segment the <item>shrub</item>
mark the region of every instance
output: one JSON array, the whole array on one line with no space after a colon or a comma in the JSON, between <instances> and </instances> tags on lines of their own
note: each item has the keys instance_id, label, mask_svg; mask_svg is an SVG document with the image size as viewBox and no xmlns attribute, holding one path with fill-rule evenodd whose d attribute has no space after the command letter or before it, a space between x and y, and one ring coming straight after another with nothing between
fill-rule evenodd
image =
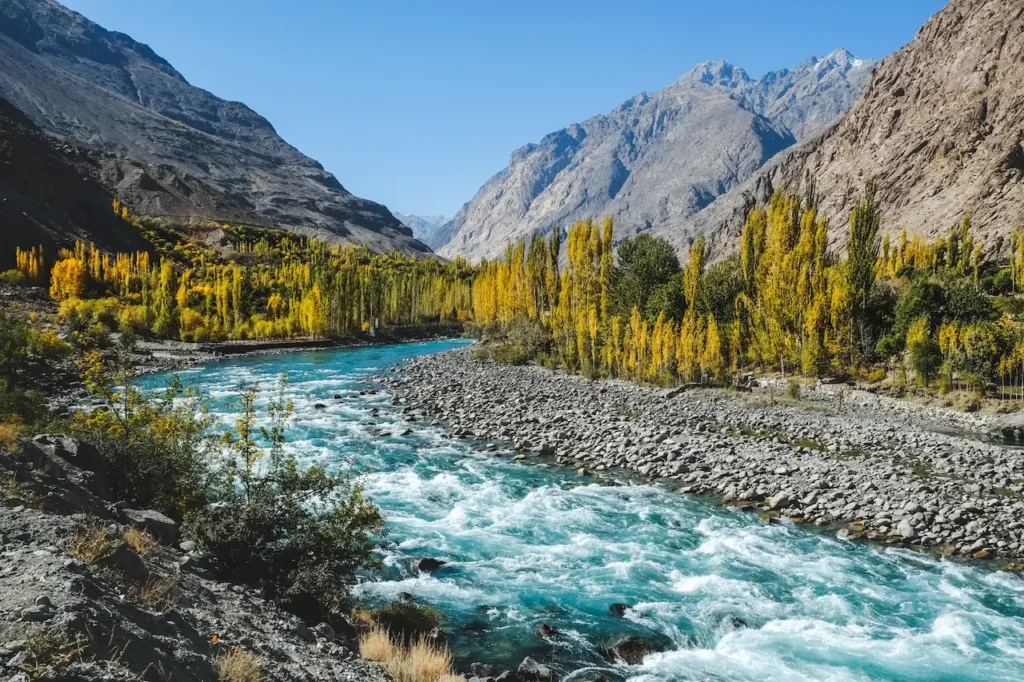
<instances>
[{"instance_id":1,"label":"shrub","mask_svg":"<svg viewBox=\"0 0 1024 682\"><path fill-rule=\"evenodd\" d=\"M429 634L440 625L440 618L436 612L420 604L401 602L395 602L377 611L373 618L375 624L393 634L402 637L407 641Z\"/></svg>"},{"instance_id":2,"label":"shrub","mask_svg":"<svg viewBox=\"0 0 1024 682\"><path fill-rule=\"evenodd\" d=\"M255 405L258 389L252 385L239 388L240 413L233 431L224 436L229 450L225 466L216 478L210 495L215 502L198 511L188 527L208 556L215 571L238 582L263 586L266 592L303 617L324 618L340 607L346 588L359 568L375 565L373 537L385 534L384 520L378 508L364 496L361 484L328 472L318 464L302 471L294 457L284 453L285 431L292 407L284 398L285 385L282 377L276 397L270 401L268 426L258 432L269 448L263 449L257 439Z\"/></svg>"},{"instance_id":3,"label":"shrub","mask_svg":"<svg viewBox=\"0 0 1024 682\"><path fill-rule=\"evenodd\" d=\"M489 354L496 363L508 365L523 365L527 363L530 357L526 349L520 346L509 343L505 343L494 347Z\"/></svg>"},{"instance_id":4,"label":"shrub","mask_svg":"<svg viewBox=\"0 0 1024 682\"><path fill-rule=\"evenodd\" d=\"M218 682L262 682L262 667L258 658L237 648L232 648L216 660L214 666Z\"/></svg>"},{"instance_id":5,"label":"shrub","mask_svg":"<svg viewBox=\"0 0 1024 682\"><path fill-rule=\"evenodd\" d=\"M12 286L25 286L27 283L27 278L20 270L13 269L0 273L0 283Z\"/></svg>"},{"instance_id":6,"label":"shrub","mask_svg":"<svg viewBox=\"0 0 1024 682\"><path fill-rule=\"evenodd\" d=\"M105 529L97 523L93 522L78 529L70 538L67 547L67 553L71 556L79 559L87 564L91 564L112 554L118 548L119 543L108 535Z\"/></svg>"},{"instance_id":7,"label":"shrub","mask_svg":"<svg viewBox=\"0 0 1024 682\"><path fill-rule=\"evenodd\" d=\"M41 332L31 329L28 335L28 348L33 355L49 361L60 360L70 355L73 351L72 345L63 340L55 331L47 331Z\"/></svg>"},{"instance_id":8,"label":"shrub","mask_svg":"<svg viewBox=\"0 0 1024 682\"><path fill-rule=\"evenodd\" d=\"M140 390L134 383L134 373L131 361L131 336L124 335L122 344L112 356L106 358L96 351L86 353L81 364L83 378L88 391L102 402L102 406L90 412L76 412L72 419L72 431L82 439L95 445L104 459L106 477L116 498L132 504L156 509L179 521L204 503L203 491L207 472L210 444L206 434L210 421L200 400L176 379L161 391L149 392Z\"/></svg>"},{"instance_id":9,"label":"shrub","mask_svg":"<svg viewBox=\"0 0 1024 682\"><path fill-rule=\"evenodd\" d=\"M799 400L801 397L801 384L795 379L790 379L787 386L786 392L788 397L794 400Z\"/></svg>"},{"instance_id":10,"label":"shrub","mask_svg":"<svg viewBox=\"0 0 1024 682\"><path fill-rule=\"evenodd\" d=\"M128 594L130 599L154 611L164 613L172 610L177 606L180 596L178 585L178 580L176 576L153 578L140 585L132 586Z\"/></svg>"},{"instance_id":11,"label":"shrub","mask_svg":"<svg viewBox=\"0 0 1024 682\"><path fill-rule=\"evenodd\" d=\"M123 534L122 538L129 547L138 554L142 556L152 556L156 554L159 548L159 542L149 533L131 525Z\"/></svg>"}]
</instances>

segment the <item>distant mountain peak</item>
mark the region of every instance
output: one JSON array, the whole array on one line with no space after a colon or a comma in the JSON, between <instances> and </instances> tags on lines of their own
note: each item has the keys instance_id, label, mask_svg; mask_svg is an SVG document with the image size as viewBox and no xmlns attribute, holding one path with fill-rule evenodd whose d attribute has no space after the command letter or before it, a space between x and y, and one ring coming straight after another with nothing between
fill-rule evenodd
<instances>
[{"instance_id":1,"label":"distant mountain peak","mask_svg":"<svg viewBox=\"0 0 1024 682\"><path fill-rule=\"evenodd\" d=\"M737 89L742 88L753 82L745 70L725 60L701 62L677 80L676 84L689 85L706 85L726 89Z\"/></svg>"},{"instance_id":2,"label":"distant mountain peak","mask_svg":"<svg viewBox=\"0 0 1024 682\"><path fill-rule=\"evenodd\" d=\"M832 122L851 106L866 82L866 72L846 50L839 49L821 58L812 58L793 68L772 72L755 80L743 69L726 60L701 62L662 91L637 94L612 111L560 129L513 152L507 167L492 177L466 206L427 242L444 256L491 257L500 255L507 242L587 217L614 216L619 237L674 224L700 211L718 197L744 181L772 156Z\"/></svg>"}]
</instances>

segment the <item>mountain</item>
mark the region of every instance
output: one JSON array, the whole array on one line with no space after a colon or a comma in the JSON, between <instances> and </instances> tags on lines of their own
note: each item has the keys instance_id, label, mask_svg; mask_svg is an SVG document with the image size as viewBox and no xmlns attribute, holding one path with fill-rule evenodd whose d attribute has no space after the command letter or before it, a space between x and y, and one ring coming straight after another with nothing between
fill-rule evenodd
<instances>
[{"instance_id":1,"label":"mountain","mask_svg":"<svg viewBox=\"0 0 1024 682\"><path fill-rule=\"evenodd\" d=\"M145 250L148 246L136 229L113 214L111 206L113 196L100 182L101 157L57 140L44 133L19 110L4 99L0 99L0 235L0 271L13 266L15 247L42 245L52 257L58 247L72 246L74 239L93 242L110 251L127 251Z\"/></svg>"},{"instance_id":2,"label":"mountain","mask_svg":"<svg viewBox=\"0 0 1024 682\"><path fill-rule=\"evenodd\" d=\"M74 143L109 152L102 169L102 181L137 214L188 220L203 219L281 227L339 244L365 244L377 252L395 248L407 253L426 253L430 250L382 205L354 196L320 165L283 141L268 121L243 104L227 101L192 85L154 50L122 33L111 32L51 0L0 0L0 93L42 128Z\"/></svg>"},{"instance_id":3,"label":"mountain","mask_svg":"<svg viewBox=\"0 0 1024 682\"><path fill-rule=\"evenodd\" d=\"M681 246L688 234L703 232L721 235L710 241L725 245L736 239L748 206L765 199L777 188L801 193L809 177L814 179L822 210L831 218L834 239L842 240L854 198L870 175L878 179L884 229L893 234L904 228L928 237L941 236L960 223L965 212L971 213L975 231L990 247L1008 238L1009 230L1024 227L1024 3L1001 0L953 0L928 21L909 44L881 62L857 103L836 125L779 156L758 173L692 218L659 230Z\"/></svg>"},{"instance_id":4,"label":"mountain","mask_svg":"<svg viewBox=\"0 0 1024 682\"><path fill-rule=\"evenodd\" d=\"M822 58L812 57L794 68L771 72L754 81L743 70L723 61L702 63L679 80L692 86L711 85L733 93L748 108L785 127L800 141L832 123L850 108L866 85L873 62L856 58L847 50L839 49Z\"/></svg>"},{"instance_id":5,"label":"mountain","mask_svg":"<svg viewBox=\"0 0 1024 682\"><path fill-rule=\"evenodd\" d=\"M777 153L797 143L797 137L818 130L853 102L865 83L871 64L840 50L822 59L810 59L794 69L770 73L756 80L729 62L703 62L661 91L636 95L613 111L570 126L513 152L508 166L490 179L435 240L448 239L438 252L447 257L461 255L474 259L499 256L507 242L588 217L614 216L619 237L679 222L701 211L719 196L742 183Z\"/></svg>"},{"instance_id":6,"label":"mountain","mask_svg":"<svg viewBox=\"0 0 1024 682\"><path fill-rule=\"evenodd\" d=\"M441 245L445 242L438 243L435 238L450 219L442 214L421 216L415 214L394 212L394 214L401 222L412 230L415 237L432 248Z\"/></svg>"}]
</instances>

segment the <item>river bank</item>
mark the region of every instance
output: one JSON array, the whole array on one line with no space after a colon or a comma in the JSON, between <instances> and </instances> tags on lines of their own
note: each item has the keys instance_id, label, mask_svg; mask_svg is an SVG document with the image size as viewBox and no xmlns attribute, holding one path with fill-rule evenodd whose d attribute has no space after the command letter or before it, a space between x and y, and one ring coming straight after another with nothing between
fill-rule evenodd
<instances>
[{"instance_id":1,"label":"river bank","mask_svg":"<svg viewBox=\"0 0 1024 682\"><path fill-rule=\"evenodd\" d=\"M152 339L141 339L136 342L133 360L140 374L169 371L229 358L269 355L292 352L351 348L460 337L464 329L461 324L438 324L411 325L377 330L373 333L361 333L342 338L274 339L196 343L170 340Z\"/></svg>"},{"instance_id":2,"label":"river bank","mask_svg":"<svg viewBox=\"0 0 1024 682\"><path fill-rule=\"evenodd\" d=\"M450 426L452 434L512 442L519 460L550 458L559 465L597 473L620 469L647 480L664 481L691 495L714 496L729 505L759 510L772 523L780 515L797 522L835 529L840 536L917 547L960 557L1019 563L1024 553L1024 454L970 437L988 427L992 416L964 414L824 385L805 392L806 399L787 403L762 392L739 394L718 390L669 391L616 381L594 382L533 366L510 367L476 359L468 348L411 360L383 381L410 413L433 417Z\"/></svg>"}]
</instances>

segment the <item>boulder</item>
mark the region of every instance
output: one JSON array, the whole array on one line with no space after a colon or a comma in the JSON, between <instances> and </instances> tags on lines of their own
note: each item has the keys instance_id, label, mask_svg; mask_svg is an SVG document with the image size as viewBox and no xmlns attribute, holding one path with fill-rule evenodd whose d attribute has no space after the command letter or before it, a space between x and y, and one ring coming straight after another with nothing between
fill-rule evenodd
<instances>
[{"instance_id":1,"label":"boulder","mask_svg":"<svg viewBox=\"0 0 1024 682\"><path fill-rule=\"evenodd\" d=\"M438 559L426 557L420 559L417 565L418 571L425 573L430 573L444 566L448 562Z\"/></svg>"},{"instance_id":2,"label":"boulder","mask_svg":"<svg viewBox=\"0 0 1024 682\"><path fill-rule=\"evenodd\" d=\"M131 525L141 528L154 536L163 544L173 546L177 541L179 533L177 523L161 513L154 510L144 510L124 509L123 513Z\"/></svg>"},{"instance_id":3,"label":"boulder","mask_svg":"<svg viewBox=\"0 0 1024 682\"><path fill-rule=\"evenodd\" d=\"M538 662L530 657L525 657L516 670L521 678L529 680L548 680L552 678L552 670L547 666Z\"/></svg>"},{"instance_id":4,"label":"boulder","mask_svg":"<svg viewBox=\"0 0 1024 682\"><path fill-rule=\"evenodd\" d=\"M67 436L52 434L43 434L35 436L25 451L25 456L36 469L57 479L65 479L85 489L100 498L109 498L110 493L105 474L103 457L95 447Z\"/></svg>"},{"instance_id":5,"label":"boulder","mask_svg":"<svg viewBox=\"0 0 1024 682\"><path fill-rule=\"evenodd\" d=\"M635 635L629 635L619 640L608 648L612 657L630 665L637 665L642 664L645 657L650 654L662 651L661 647L654 643Z\"/></svg>"}]
</instances>

